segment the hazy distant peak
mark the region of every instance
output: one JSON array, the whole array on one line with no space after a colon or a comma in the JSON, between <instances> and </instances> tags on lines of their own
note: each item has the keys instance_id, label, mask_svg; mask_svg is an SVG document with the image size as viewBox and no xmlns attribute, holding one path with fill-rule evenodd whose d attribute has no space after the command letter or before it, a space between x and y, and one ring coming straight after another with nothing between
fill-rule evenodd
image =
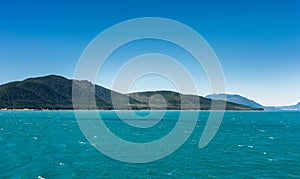
<instances>
[{"instance_id":1,"label":"hazy distant peak","mask_svg":"<svg viewBox=\"0 0 300 179\"><path fill-rule=\"evenodd\" d=\"M263 106L256 102L240 95L236 94L227 94L222 93L218 94L211 94L206 96L206 98L208 98L218 100L224 100L235 103L240 104L247 106L249 106L255 108L262 108Z\"/></svg>"}]
</instances>

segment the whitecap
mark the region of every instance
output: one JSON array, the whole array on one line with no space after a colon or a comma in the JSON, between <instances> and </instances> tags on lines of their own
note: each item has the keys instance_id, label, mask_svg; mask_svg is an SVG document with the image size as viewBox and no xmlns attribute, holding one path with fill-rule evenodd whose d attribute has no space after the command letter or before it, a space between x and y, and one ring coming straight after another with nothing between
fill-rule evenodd
<instances>
[{"instance_id":1,"label":"whitecap","mask_svg":"<svg viewBox=\"0 0 300 179\"><path fill-rule=\"evenodd\" d=\"M33 137L34 140L38 140L38 137Z\"/></svg>"},{"instance_id":2,"label":"whitecap","mask_svg":"<svg viewBox=\"0 0 300 179\"><path fill-rule=\"evenodd\" d=\"M264 152L262 153L265 155L268 153Z\"/></svg>"},{"instance_id":3,"label":"whitecap","mask_svg":"<svg viewBox=\"0 0 300 179\"><path fill-rule=\"evenodd\" d=\"M239 144L238 147L242 147L244 146Z\"/></svg>"},{"instance_id":4,"label":"whitecap","mask_svg":"<svg viewBox=\"0 0 300 179\"><path fill-rule=\"evenodd\" d=\"M275 138L271 136L268 138L272 140Z\"/></svg>"},{"instance_id":5,"label":"whitecap","mask_svg":"<svg viewBox=\"0 0 300 179\"><path fill-rule=\"evenodd\" d=\"M248 148L254 148L254 146L249 145Z\"/></svg>"},{"instance_id":6,"label":"whitecap","mask_svg":"<svg viewBox=\"0 0 300 179\"><path fill-rule=\"evenodd\" d=\"M40 176L36 177L39 179L46 179Z\"/></svg>"},{"instance_id":7,"label":"whitecap","mask_svg":"<svg viewBox=\"0 0 300 179\"><path fill-rule=\"evenodd\" d=\"M85 144L85 142L79 141L79 144Z\"/></svg>"},{"instance_id":8,"label":"whitecap","mask_svg":"<svg viewBox=\"0 0 300 179\"><path fill-rule=\"evenodd\" d=\"M61 162L59 164L60 166L64 166L65 164Z\"/></svg>"},{"instance_id":9,"label":"whitecap","mask_svg":"<svg viewBox=\"0 0 300 179\"><path fill-rule=\"evenodd\" d=\"M94 138L99 138L96 136L94 136Z\"/></svg>"},{"instance_id":10,"label":"whitecap","mask_svg":"<svg viewBox=\"0 0 300 179\"><path fill-rule=\"evenodd\" d=\"M164 173L167 175L171 176L173 174L170 172L168 173Z\"/></svg>"}]
</instances>

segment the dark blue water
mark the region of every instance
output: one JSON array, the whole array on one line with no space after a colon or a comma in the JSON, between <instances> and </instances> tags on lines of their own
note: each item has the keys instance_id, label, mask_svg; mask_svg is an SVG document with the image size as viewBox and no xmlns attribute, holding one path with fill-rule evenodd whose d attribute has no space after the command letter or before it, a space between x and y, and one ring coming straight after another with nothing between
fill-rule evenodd
<instances>
[{"instance_id":1,"label":"dark blue water","mask_svg":"<svg viewBox=\"0 0 300 179\"><path fill-rule=\"evenodd\" d=\"M175 152L165 158L153 162L142 164L134 164L117 161L105 156L97 150L86 140L79 127L72 111L1 111L0 116L0 178L104 178L300 178L300 112L226 112L221 127L212 142L204 149L198 149L198 143L207 119L209 112L201 112L197 125L187 142ZM127 140L137 142L145 142L157 139L169 133L176 124L179 111L172 111L167 113L162 121L145 132L141 129L129 127L119 120L114 112L101 112L106 125L116 134Z\"/></svg>"}]
</instances>

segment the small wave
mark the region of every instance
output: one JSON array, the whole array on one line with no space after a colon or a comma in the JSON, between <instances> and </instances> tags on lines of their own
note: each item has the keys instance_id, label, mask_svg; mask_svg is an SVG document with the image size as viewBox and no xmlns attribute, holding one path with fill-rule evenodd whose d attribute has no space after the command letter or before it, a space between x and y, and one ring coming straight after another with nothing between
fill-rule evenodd
<instances>
[{"instance_id":1,"label":"small wave","mask_svg":"<svg viewBox=\"0 0 300 179\"><path fill-rule=\"evenodd\" d=\"M172 174L170 171L169 173L165 173L166 175L171 176Z\"/></svg>"},{"instance_id":2,"label":"small wave","mask_svg":"<svg viewBox=\"0 0 300 179\"><path fill-rule=\"evenodd\" d=\"M85 142L79 141L79 144L87 144Z\"/></svg>"}]
</instances>

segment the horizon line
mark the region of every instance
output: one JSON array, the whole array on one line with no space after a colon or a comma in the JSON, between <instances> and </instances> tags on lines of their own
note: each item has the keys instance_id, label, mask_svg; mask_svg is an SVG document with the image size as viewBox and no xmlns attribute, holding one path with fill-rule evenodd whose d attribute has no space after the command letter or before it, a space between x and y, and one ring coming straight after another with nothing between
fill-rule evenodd
<instances>
[{"instance_id":1,"label":"horizon line","mask_svg":"<svg viewBox=\"0 0 300 179\"><path fill-rule=\"evenodd\" d=\"M178 93L184 95L192 95L206 98L206 96L211 95L218 95L222 94L229 95L237 95L253 101L264 107L283 107L292 106L296 105L300 103L300 99L299 101L292 104L278 105L264 105L256 101L258 100L254 99L251 99L245 95L238 93L224 92L226 93L209 93L205 95L201 94L195 94L180 92L173 89L153 89L137 91L133 91L128 93L124 93L117 90L113 89L110 88L105 85L96 83L94 84L88 80L80 79L77 80L83 81L87 81L93 84L107 89L113 91L117 92L121 94L126 94L126 95L134 93L149 92L159 92L164 91ZM10 81L2 83L0 83L0 86L4 85L9 83L18 82L24 81L31 78L41 78L45 77L52 76L62 77L69 80L76 80L72 77L73 78L70 78L64 75L59 74L49 73L50 74L46 74L39 76L30 76L23 78L19 80Z\"/></svg>"}]
</instances>

